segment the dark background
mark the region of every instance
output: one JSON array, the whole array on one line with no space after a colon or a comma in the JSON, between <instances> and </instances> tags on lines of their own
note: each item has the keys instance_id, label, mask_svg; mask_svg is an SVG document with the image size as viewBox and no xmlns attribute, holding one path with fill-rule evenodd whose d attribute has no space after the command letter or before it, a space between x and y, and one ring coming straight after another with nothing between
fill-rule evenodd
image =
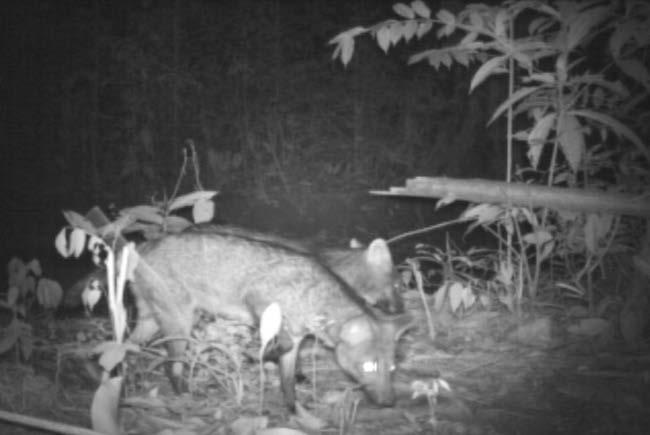
<instances>
[{"instance_id":1,"label":"dark background","mask_svg":"<svg viewBox=\"0 0 650 435\"><path fill-rule=\"evenodd\" d=\"M70 208L83 213L93 205L123 207L160 200L171 193L180 173L185 139L193 139L198 152L203 188L219 190L217 217L222 221L301 237L325 230L332 239L386 237L452 217L459 209L435 213L433 201L371 197L366 191L404 184L405 178L422 175L504 179L505 163L502 126L486 127L486 121L505 94L499 81L490 81L468 96L468 86L472 71L456 65L438 72L426 65L407 66L408 55L439 44L432 37L400 45L385 55L368 35L357 39L355 55L347 68L331 58L333 47L326 43L340 31L394 17L391 1L323 1L319 0L233 1L87 1L2 1L1 14L2 69L0 73L3 194L2 263L13 255L47 257L53 254L53 238L64 222L59 211ZM463 3L430 1L431 9L458 9ZM181 184L184 193L196 188L192 170Z\"/></svg>"}]
</instances>

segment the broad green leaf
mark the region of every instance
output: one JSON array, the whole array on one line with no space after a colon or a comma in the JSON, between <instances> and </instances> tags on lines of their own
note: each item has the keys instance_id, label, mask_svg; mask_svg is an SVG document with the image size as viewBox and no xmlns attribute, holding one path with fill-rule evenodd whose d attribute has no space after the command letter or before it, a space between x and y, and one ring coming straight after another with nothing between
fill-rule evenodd
<instances>
[{"instance_id":1,"label":"broad green leaf","mask_svg":"<svg viewBox=\"0 0 650 435\"><path fill-rule=\"evenodd\" d=\"M511 106L515 105L519 101L525 98L536 91L542 87L539 86L533 86L529 87L523 87L514 92L508 99L499 105L490 119L487 124L491 124L495 119Z\"/></svg>"},{"instance_id":2,"label":"broad green leaf","mask_svg":"<svg viewBox=\"0 0 650 435\"><path fill-rule=\"evenodd\" d=\"M401 22L394 22L389 25L390 39L391 45L395 46L404 36L404 27Z\"/></svg>"},{"instance_id":3,"label":"broad green leaf","mask_svg":"<svg viewBox=\"0 0 650 435\"><path fill-rule=\"evenodd\" d=\"M437 12L436 17L439 21L446 25L450 25L455 26L456 22L455 15L450 12L444 9L442 9Z\"/></svg>"},{"instance_id":4,"label":"broad green leaf","mask_svg":"<svg viewBox=\"0 0 650 435\"><path fill-rule=\"evenodd\" d=\"M419 0L416 0L411 3L411 7L413 10L419 17L429 19L431 15L431 12L429 8L423 1Z\"/></svg>"},{"instance_id":5,"label":"broad green leaf","mask_svg":"<svg viewBox=\"0 0 650 435\"><path fill-rule=\"evenodd\" d=\"M415 18L415 14L413 10L408 6L402 3L397 3L393 5L393 9L396 14L401 16L404 18L409 19L413 19Z\"/></svg>"},{"instance_id":6,"label":"broad green leaf","mask_svg":"<svg viewBox=\"0 0 650 435\"><path fill-rule=\"evenodd\" d=\"M560 146L573 172L577 172L580 168L586 149L584 134L582 126L575 116L564 113L562 117L558 118L557 135Z\"/></svg>"},{"instance_id":7,"label":"broad green leaf","mask_svg":"<svg viewBox=\"0 0 650 435\"><path fill-rule=\"evenodd\" d=\"M569 18L568 22L569 30L567 34L567 51L570 51L582 43L592 29L600 25L602 22L611 17L611 8L608 6L603 6L601 7L596 7L591 9L578 11Z\"/></svg>"},{"instance_id":8,"label":"broad green leaf","mask_svg":"<svg viewBox=\"0 0 650 435\"><path fill-rule=\"evenodd\" d=\"M437 33L439 38L451 35L455 31L456 27L456 23L455 16L449 12L443 9L439 11L436 15L437 19L443 23L443 27L439 29Z\"/></svg>"},{"instance_id":9,"label":"broad green leaf","mask_svg":"<svg viewBox=\"0 0 650 435\"><path fill-rule=\"evenodd\" d=\"M504 62L508 59L506 55L497 56L484 63L477 71L474 75L471 82L469 91L470 93L480 84L489 77L494 74L504 73L508 71L503 67Z\"/></svg>"},{"instance_id":10,"label":"broad green leaf","mask_svg":"<svg viewBox=\"0 0 650 435\"><path fill-rule=\"evenodd\" d=\"M509 12L504 9L500 9L497 13L495 17L495 21L494 32L497 39L507 39L507 29L509 18Z\"/></svg>"},{"instance_id":11,"label":"broad green leaf","mask_svg":"<svg viewBox=\"0 0 650 435\"><path fill-rule=\"evenodd\" d=\"M593 120L606 126L619 136L621 136L629 140L635 145L640 153L645 156L646 160L650 162L650 151L639 137L628 127L609 115L588 110L571 110L569 113L576 116Z\"/></svg>"},{"instance_id":12,"label":"broad green leaf","mask_svg":"<svg viewBox=\"0 0 650 435\"><path fill-rule=\"evenodd\" d=\"M402 24L402 33L404 38L406 42L409 42L415 35L417 31L418 27L418 23L414 20L410 20L403 23Z\"/></svg>"},{"instance_id":13,"label":"broad green leaf","mask_svg":"<svg viewBox=\"0 0 650 435\"><path fill-rule=\"evenodd\" d=\"M418 38L420 38L426 34L432 29L433 23L430 21L425 21L427 22L422 22L418 23L418 26L416 34L417 34Z\"/></svg>"},{"instance_id":14,"label":"broad green leaf","mask_svg":"<svg viewBox=\"0 0 650 435\"><path fill-rule=\"evenodd\" d=\"M555 125L556 117L556 113L548 113L536 122L527 139L530 146L534 146L539 145L543 146L546 142L549 136L550 132Z\"/></svg>"},{"instance_id":15,"label":"broad green leaf","mask_svg":"<svg viewBox=\"0 0 650 435\"><path fill-rule=\"evenodd\" d=\"M388 25L387 25L378 29L375 36L376 36L377 42L381 49L385 52L386 54L390 46L391 35L391 31Z\"/></svg>"},{"instance_id":16,"label":"broad green leaf","mask_svg":"<svg viewBox=\"0 0 650 435\"><path fill-rule=\"evenodd\" d=\"M477 41L476 40L478 36L478 32L469 32L463 38L459 44L460 46L464 46L475 41Z\"/></svg>"}]
</instances>

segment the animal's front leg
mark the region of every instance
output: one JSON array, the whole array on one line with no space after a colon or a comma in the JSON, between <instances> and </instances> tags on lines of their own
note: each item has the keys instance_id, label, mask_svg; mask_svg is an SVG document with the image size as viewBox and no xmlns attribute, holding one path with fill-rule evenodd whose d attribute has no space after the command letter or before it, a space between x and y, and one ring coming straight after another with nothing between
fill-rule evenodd
<instances>
[{"instance_id":1,"label":"animal's front leg","mask_svg":"<svg viewBox=\"0 0 650 435\"><path fill-rule=\"evenodd\" d=\"M296 396L295 391L295 382L296 366L300 344L303 338L296 338L292 337L292 344L291 349L281 355L279 359L280 381L285 403L291 412L295 411Z\"/></svg>"}]
</instances>

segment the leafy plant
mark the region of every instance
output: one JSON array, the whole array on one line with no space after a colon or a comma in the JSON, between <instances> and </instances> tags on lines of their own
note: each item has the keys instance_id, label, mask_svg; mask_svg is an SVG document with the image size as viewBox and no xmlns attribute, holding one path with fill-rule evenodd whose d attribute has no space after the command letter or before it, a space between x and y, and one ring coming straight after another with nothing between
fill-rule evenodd
<instances>
[{"instance_id":1,"label":"leafy plant","mask_svg":"<svg viewBox=\"0 0 650 435\"><path fill-rule=\"evenodd\" d=\"M8 272L8 288L6 292L6 300L0 300L0 308L10 312L10 320L8 325L3 329L0 338L0 355L14 347L17 351L17 356L21 356L25 360L30 360L33 348L32 327L29 321L29 316L33 310L36 301L49 317L61 303L63 292L59 283L51 279L42 276L42 269L39 261L34 259L27 263L18 258L14 257L9 262L7 266Z\"/></svg>"},{"instance_id":2,"label":"leafy plant","mask_svg":"<svg viewBox=\"0 0 650 435\"><path fill-rule=\"evenodd\" d=\"M634 129L644 130L637 120L646 119L650 113L644 103L649 95L650 74L646 63L640 60L650 44L646 23L650 20L650 4L642 1L603 2L592 0L576 2L550 1L504 1L499 5L469 4L456 14L444 9L433 14L423 1L417 0L409 4L397 3L392 7L399 18L386 20L368 27L358 26L341 33L329 42L335 46L333 56L347 65L353 56L356 37L369 33L385 53L399 43L431 35L438 39L455 41L449 46L424 50L411 56L408 63L426 62L434 68L450 67L455 63L468 67L478 63L470 83L470 93L491 77L505 77L509 94L494 111L490 123L505 114L507 119L507 182L511 181L513 174L536 174L536 181L550 185L642 193L650 182L650 150ZM464 215L494 234L506 250L496 274L508 291L507 301L520 301L526 290L531 297L537 296L542 264L554 258L581 255L584 259L573 283L592 304L593 292L582 284L617 243L620 218L599 214L570 213L566 211L482 204L470 208ZM516 143L525 146L529 167L515 170L513 147ZM526 126L515 131L515 123ZM626 178L625 187L618 182Z\"/></svg>"}]
</instances>

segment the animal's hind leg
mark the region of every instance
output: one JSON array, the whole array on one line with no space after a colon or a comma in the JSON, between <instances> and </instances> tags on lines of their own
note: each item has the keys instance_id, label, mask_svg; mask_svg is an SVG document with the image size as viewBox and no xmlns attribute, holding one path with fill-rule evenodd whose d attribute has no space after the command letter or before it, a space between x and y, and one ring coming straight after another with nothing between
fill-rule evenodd
<instances>
[{"instance_id":1,"label":"animal's hind leg","mask_svg":"<svg viewBox=\"0 0 650 435\"><path fill-rule=\"evenodd\" d=\"M182 313L174 309L175 313L160 316L160 321L161 329L165 337L170 338L166 343L169 360L166 367L168 376L176 393L179 394L187 390L187 384L184 379L183 374L183 368L184 356L190 336L193 323L193 310L188 310Z\"/></svg>"}]
</instances>

